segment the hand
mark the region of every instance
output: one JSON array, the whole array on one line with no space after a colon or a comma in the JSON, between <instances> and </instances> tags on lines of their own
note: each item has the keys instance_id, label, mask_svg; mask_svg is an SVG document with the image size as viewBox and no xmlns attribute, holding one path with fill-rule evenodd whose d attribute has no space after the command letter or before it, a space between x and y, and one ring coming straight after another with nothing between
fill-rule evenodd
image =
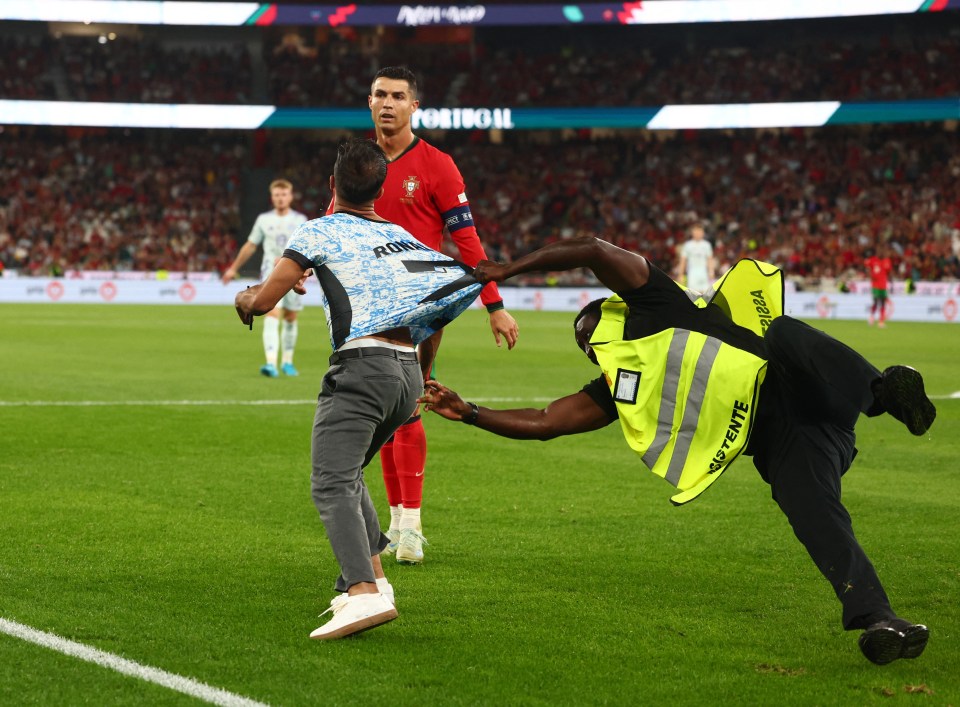
<instances>
[{"instance_id":1,"label":"hand","mask_svg":"<svg viewBox=\"0 0 960 707\"><path fill-rule=\"evenodd\" d=\"M251 287L237 293L235 300L235 306L237 313L243 324L252 328L252 324L254 316L250 308L251 303L254 295L251 292Z\"/></svg>"},{"instance_id":2,"label":"hand","mask_svg":"<svg viewBox=\"0 0 960 707\"><path fill-rule=\"evenodd\" d=\"M509 351L513 348L517 342L519 331L517 323L507 310L502 309L490 313L490 325L493 332L497 346L501 348L501 335L506 339Z\"/></svg>"},{"instance_id":3,"label":"hand","mask_svg":"<svg viewBox=\"0 0 960 707\"><path fill-rule=\"evenodd\" d=\"M302 276L292 288L295 293L301 295L307 294L307 291L305 287L305 282L310 276L312 269L308 269L304 271Z\"/></svg>"},{"instance_id":4,"label":"hand","mask_svg":"<svg viewBox=\"0 0 960 707\"><path fill-rule=\"evenodd\" d=\"M241 306L237 305L236 310L240 318L242 323L246 326L252 328L253 318L253 314L245 312L244 311Z\"/></svg>"},{"instance_id":5,"label":"hand","mask_svg":"<svg viewBox=\"0 0 960 707\"><path fill-rule=\"evenodd\" d=\"M507 266L490 260L481 260L474 269L474 278L483 285L489 282L500 282L507 278Z\"/></svg>"},{"instance_id":6,"label":"hand","mask_svg":"<svg viewBox=\"0 0 960 707\"><path fill-rule=\"evenodd\" d=\"M236 276L236 270L231 266L224 272L221 278L221 282L225 285L229 284Z\"/></svg>"},{"instance_id":7,"label":"hand","mask_svg":"<svg viewBox=\"0 0 960 707\"><path fill-rule=\"evenodd\" d=\"M430 380L425 383L424 392L417 402L424 404L424 410L431 410L449 420L460 421L471 412L472 408L463 401L458 394L434 380Z\"/></svg>"}]
</instances>

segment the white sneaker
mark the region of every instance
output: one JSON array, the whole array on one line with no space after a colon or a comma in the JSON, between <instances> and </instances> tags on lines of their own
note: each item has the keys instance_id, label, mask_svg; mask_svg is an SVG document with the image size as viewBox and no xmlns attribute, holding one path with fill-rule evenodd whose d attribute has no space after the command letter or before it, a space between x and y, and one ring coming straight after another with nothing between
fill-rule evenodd
<instances>
[{"instance_id":1,"label":"white sneaker","mask_svg":"<svg viewBox=\"0 0 960 707\"><path fill-rule=\"evenodd\" d=\"M397 562L401 564L420 564L424 561L423 545L428 543L419 530L409 529L402 529L396 555Z\"/></svg>"},{"instance_id":2,"label":"white sneaker","mask_svg":"<svg viewBox=\"0 0 960 707\"><path fill-rule=\"evenodd\" d=\"M395 600L394 589L388 580L385 577L376 579L376 584L378 589L383 596L388 599L391 605L395 605Z\"/></svg>"},{"instance_id":3,"label":"white sneaker","mask_svg":"<svg viewBox=\"0 0 960 707\"><path fill-rule=\"evenodd\" d=\"M368 630L397 618L398 614L395 608L382 593L372 594L338 595L331 601L331 605L322 615L332 611L334 617L324 625L316 629L310 634L310 638L323 640L341 638Z\"/></svg>"}]
</instances>

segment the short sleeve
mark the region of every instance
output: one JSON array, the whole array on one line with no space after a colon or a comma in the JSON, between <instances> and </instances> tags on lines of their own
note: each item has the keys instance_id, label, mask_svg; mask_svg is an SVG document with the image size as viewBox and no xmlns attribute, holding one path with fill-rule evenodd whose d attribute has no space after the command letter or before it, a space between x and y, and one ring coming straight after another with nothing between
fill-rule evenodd
<instances>
[{"instance_id":1,"label":"short sleeve","mask_svg":"<svg viewBox=\"0 0 960 707\"><path fill-rule=\"evenodd\" d=\"M437 155L436 168L432 177L433 185L433 196L437 210L440 214L446 214L452 210L469 208L464 181L462 175L451 157L442 152Z\"/></svg>"},{"instance_id":2,"label":"short sleeve","mask_svg":"<svg viewBox=\"0 0 960 707\"><path fill-rule=\"evenodd\" d=\"M296 262L305 269L321 265L326 262L326 257L320 244L321 240L314 231L313 222L307 222L299 227L291 236L282 255Z\"/></svg>"},{"instance_id":3,"label":"short sleeve","mask_svg":"<svg viewBox=\"0 0 960 707\"><path fill-rule=\"evenodd\" d=\"M257 245L261 245L263 243L265 234L262 225L262 221L260 216L258 216L253 226L250 234L247 240Z\"/></svg>"},{"instance_id":4,"label":"short sleeve","mask_svg":"<svg viewBox=\"0 0 960 707\"><path fill-rule=\"evenodd\" d=\"M605 379L601 376L584 386L581 391L585 393L607 414L608 418L612 421L618 418L617 408Z\"/></svg>"},{"instance_id":5,"label":"short sleeve","mask_svg":"<svg viewBox=\"0 0 960 707\"><path fill-rule=\"evenodd\" d=\"M314 263L308 258L299 252L288 248L283 251L282 257L292 260L298 264L304 270L314 267Z\"/></svg>"}]
</instances>

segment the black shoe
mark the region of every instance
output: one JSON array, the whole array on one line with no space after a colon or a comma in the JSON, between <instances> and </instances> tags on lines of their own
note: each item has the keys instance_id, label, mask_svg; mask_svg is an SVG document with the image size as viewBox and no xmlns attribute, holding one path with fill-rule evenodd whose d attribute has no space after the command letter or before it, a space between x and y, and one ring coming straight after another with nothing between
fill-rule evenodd
<instances>
[{"instance_id":1,"label":"black shoe","mask_svg":"<svg viewBox=\"0 0 960 707\"><path fill-rule=\"evenodd\" d=\"M936 416L936 409L933 404L927 397L924 390L923 380L919 372L911 367L899 365L890 367L883 371L877 393L880 402L888 413L907 426L911 434L919 436L925 434L932 424Z\"/></svg>"},{"instance_id":2,"label":"black shoe","mask_svg":"<svg viewBox=\"0 0 960 707\"><path fill-rule=\"evenodd\" d=\"M877 665L884 665L900 658L917 658L925 649L929 636L929 628L920 624L912 624L903 619L895 618L875 623L865 629L858 642L860 649L866 658Z\"/></svg>"}]
</instances>

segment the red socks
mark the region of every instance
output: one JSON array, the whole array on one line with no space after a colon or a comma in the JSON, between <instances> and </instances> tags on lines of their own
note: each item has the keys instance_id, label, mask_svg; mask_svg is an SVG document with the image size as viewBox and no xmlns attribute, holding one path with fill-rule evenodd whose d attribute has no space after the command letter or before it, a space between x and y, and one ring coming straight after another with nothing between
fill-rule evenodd
<instances>
[{"instance_id":1,"label":"red socks","mask_svg":"<svg viewBox=\"0 0 960 707\"><path fill-rule=\"evenodd\" d=\"M401 493L403 508L408 509L420 508L422 499L423 481L427 448L425 432L419 416L412 421L404 424L395 432L393 446L393 459Z\"/></svg>"},{"instance_id":2,"label":"red socks","mask_svg":"<svg viewBox=\"0 0 960 707\"><path fill-rule=\"evenodd\" d=\"M402 496L394 455L394 437L392 437L381 447L380 454L384 482L388 504L393 507L400 506L402 502Z\"/></svg>"}]
</instances>

